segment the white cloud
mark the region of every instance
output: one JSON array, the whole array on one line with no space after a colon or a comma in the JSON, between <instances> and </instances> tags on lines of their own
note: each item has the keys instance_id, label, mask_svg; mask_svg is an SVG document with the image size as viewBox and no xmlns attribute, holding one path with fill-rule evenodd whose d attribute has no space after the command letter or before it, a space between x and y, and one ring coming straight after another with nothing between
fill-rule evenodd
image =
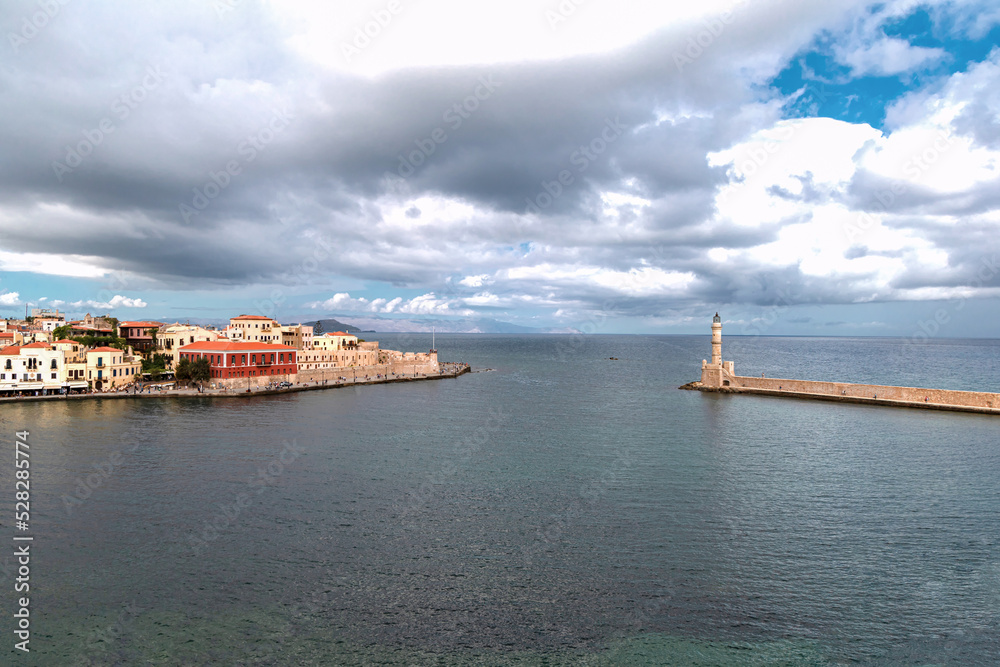
<instances>
[{"instance_id":1,"label":"white cloud","mask_svg":"<svg viewBox=\"0 0 1000 667\"><path fill-rule=\"evenodd\" d=\"M7 306L20 305L19 294L18 292L5 292L0 295L0 305Z\"/></svg>"},{"instance_id":2,"label":"white cloud","mask_svg":"<svg viewBox=\"0 0 1000 667\"><path fill-rule=\"evenodd\" d=\"M325 301L305 304L307 308L332 312L396 314L469 316L475 313L471 310L457 307L455 301L438 297L432 293L421 295L408 300L397 297L390 300L383 298L369 299L362 297L354 298L348 293L338 293Z\"/></svg>"},{"instance_id":3,"label":"white cloud","mask_svg":"<svg viewBox=\"0 0 1000 667\"><path fill-rule=\"evenodd\" d=\"M468 276L459 281L462 286L478 288L491 283L493 278L487 274L479 274L481 275Z\"/></svg>"},{"instance_id":4,"label":"white cloud","mask_svg":"<svg viewBox=\"0 0 1000 667\"><path fill-rule=\"evenodd\" d=\"M702 30L704 22L717 22L722 12L739 10L747 0L707 0L697 3L665 3L660 0L635 0L625 3L608 0L509 0L503 3L468 2L464 0L365 0L349 3L333 3L320 0L270 0L274 10L293 34L288 43L305 57L329 67L373 76L396 69L565 59L576 55L607 52L625 47L667 26L688 26ZM395 13L386 11L390 3L399 8Z\"/></svg>"},{"instance_id":5,"label":"white cloud","mask_svg":"<svg viewBox=\"0 0 1000 667\"><path fill-rule=\"evenodd\" d=\"M50 303L55 307L65 307L73 309L84 309L88 308L97 310L108 311L120 308L144 308L149 305L140 298L130 298L120 295L115 295L109 300L104 302L95 300L83 300L72 302L67 302L60 300L55 300Z\"/></svg>"},{"instance_id":6,"label":"white cloud","mask_svg":"<svg viewBox=\"0 0 1000 667\"><path fill-rule=\"evenodd\" d=\"M889 76L907 72L945 58L947 54L943 49L914 46L899 38L883 37L867 44L846 44L836 50L838 60L851 67L853 76Z\"/></svg>"},{"instance_id":7,"label":"white cloud","mask_svg":"<svg viewBox=\"0 0 1000 667\"><path fill-rule=\"evenodd\" d=\"M104 276L107 272L89 262L97 262L100 258L90 258L78 256L36 253L16 253L0 250L0 270L12 272L29 272L52 275L85 278L96 278Z\"/></svg>"}]
</instances>

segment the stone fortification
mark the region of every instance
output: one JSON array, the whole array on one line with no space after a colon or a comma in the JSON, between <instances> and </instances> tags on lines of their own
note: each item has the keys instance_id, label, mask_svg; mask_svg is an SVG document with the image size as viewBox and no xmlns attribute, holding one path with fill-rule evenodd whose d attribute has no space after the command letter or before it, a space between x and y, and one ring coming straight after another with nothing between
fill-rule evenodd
<instances>
[{"instance_id":1,"label":"stone fortification","mask_svg":"<svg viewBox=\"0 0 1000 667\"><path fill-rule=\"evenodd\" d=\"M1000 393L978 392L924 388L787 379L735 376L728 387L708 387L695 382L689 388L707 391L717 391L834 400L846 402L879 404L938 409L948 409L996 414L1000 414Z\"/></svg>"}]
</instances>

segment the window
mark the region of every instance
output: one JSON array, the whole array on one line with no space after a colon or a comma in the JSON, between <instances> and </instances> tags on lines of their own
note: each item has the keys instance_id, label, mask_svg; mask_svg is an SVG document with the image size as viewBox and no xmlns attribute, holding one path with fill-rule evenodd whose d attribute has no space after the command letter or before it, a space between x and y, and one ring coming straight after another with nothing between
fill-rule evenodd
<instances>
[{"instance_id":1,"label":"window","mask_svg":"<svg viewBox=\"0 0 1000 667\"><path fill-rule=\"evenodd\" d=\"M57 369L57 361L54 359L51 360L50 369Z\"/></svg>"},{"instance_id":2,"label":"window","mask_svg":"<svg viewBox=\"0 0 1000 667\"><path fill-rule=\"evenodd\" d=\"M280 363L284 363L284 354L282 353L280 354L279 355L279 361Z\"/></svg>"},{"instance_id":3,"label":"window","mask_svg":"<svg viewBox=\"0 0 1000 667\"><path fill-rule=\"evenodd\" d=\"M256 354L252 354L254 355L251 355L251 363L254 365L256 365Z\"/></svg>"},{"instance_id":4,"label":"window","mask_svg":"<svg viewBox=\"0 0 1000 667\"><path fill-rule=\"evenodd\" d=\"M12 363L10 359L8 359L7 361L6 359L5 369L10 370L12 369Z\"/></svg>"},{"instance_id":5,"label":"window","mask_svg":"<svg viewBox=\"0 0 1000 667\"><path fill-rule=\"evenodd\" d=\"M51 379L57 379L57 373L51 373Z\"/></svg>"}]
</instances>

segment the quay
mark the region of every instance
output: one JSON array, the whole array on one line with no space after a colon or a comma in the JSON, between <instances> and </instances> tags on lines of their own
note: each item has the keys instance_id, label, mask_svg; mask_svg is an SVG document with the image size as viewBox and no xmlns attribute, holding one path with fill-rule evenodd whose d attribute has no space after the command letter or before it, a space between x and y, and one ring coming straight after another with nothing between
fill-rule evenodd
<instances>
[{"instance_id":1,"label":"quay","mask_svg":"<svg viewBox=\"0 0 1000 667\"><path fill-rule=\"evenodd\" d=\"M679 389L731 394L749 394L779 397L834 401L896 407L956 411L1000 415L1000 393L964 391L923 388L774 378L739 376L734 373L734 362L722 360L721 343L722 319L716 313L712 325L712 362L702 360L702 380L683 385Z\"/></svg>"},{"instance_id":2,"label":"quay","mask_svg":"<svg viewBox=\"0 0 1000 667\"><path fill-rule=\"evenodd\" d=\"M253 388L249 391L242 391L222 389L199 389L190 387L144 393L120 392L103 392L59 395L10 397L0 398L0 404L45 401L108 400L128 399L139 400L162 398L223 398L242 399L309 391L345 388L355 386L450 379L472 372L470 364L442 362L440 373L417 374L410 376L387 377L337 381L316 380L294 384L289 388L268 389L260 387Z\"/></svg>"}]
</instances>

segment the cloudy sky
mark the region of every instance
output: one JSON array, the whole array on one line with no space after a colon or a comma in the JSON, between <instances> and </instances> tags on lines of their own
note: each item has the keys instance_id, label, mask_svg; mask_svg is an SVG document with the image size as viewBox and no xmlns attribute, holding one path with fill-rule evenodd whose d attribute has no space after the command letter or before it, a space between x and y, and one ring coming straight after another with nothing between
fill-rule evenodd
<instances>
[{"instance_id":1,"label":"cloudy sky","mask_svg":"<svg viewBox=\"0 0 1000 667\"><path fill-rule=\"evenodd\" d=\"M293 322L323 316L489 318L529 326L612 332L702 333L717 309L733 334L1000 336L1000 7L992 0L859 2L528 0L482 3L454 0L227 0L108 2L17 0L6 3L0 26L0 312L13 317L29 304L136 319L224 318L246 312Z\"/></svg>"}]
</instances>

